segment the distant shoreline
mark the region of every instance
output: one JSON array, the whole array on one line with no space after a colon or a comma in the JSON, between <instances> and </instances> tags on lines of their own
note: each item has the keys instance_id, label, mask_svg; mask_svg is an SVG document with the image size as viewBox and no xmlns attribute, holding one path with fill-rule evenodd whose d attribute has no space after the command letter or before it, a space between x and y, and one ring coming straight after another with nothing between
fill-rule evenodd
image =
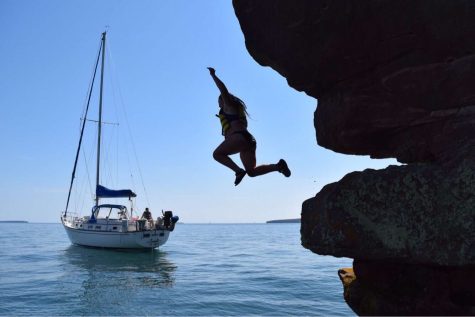
<instances>
[{"instance_id":1,"label":"distant shoreline","mask_svg":"<svg viewBox=\"0 0 475 317\"><path fill-rule=\"evenodd\" d=\"M265 222L268 223L300 223L301 221L301 219L300 218L297 218L293 219L288 219L276 220L272 220Z\"/></svg>"},{"instance_id":2,"label":"distant shoreline","mask_svg":"<svg viewBox=\"0 0 475 317\"><path fill-rule=\"evenodd\" d=\"M16 220L12 220L8 221L0 221L0 223L28 223L28 221Z\"/></svg>"}]
</instances>

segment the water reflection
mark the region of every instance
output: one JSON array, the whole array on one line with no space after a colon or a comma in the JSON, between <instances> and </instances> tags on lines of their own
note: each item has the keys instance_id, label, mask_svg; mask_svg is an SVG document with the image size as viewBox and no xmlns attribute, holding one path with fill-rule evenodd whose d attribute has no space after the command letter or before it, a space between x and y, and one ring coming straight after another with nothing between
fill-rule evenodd
<instances>
[{"instance_id":1,"label":"water reflection","mask_svg":"<svg viewBox=\"0 0 475 317\"><path fill-rule=\"evenodd\" d=\"M168 260L167 253L159 250L143 251L129 251L100 249L88 248L72 245L65 250L69 263L83 270L91 272L98 272L118 274L123 273L138 273L132 275L138 277L142 276L141 280L150 285L172 286L174 282L174 273L176 269L176 265Z\"/></svg>"},{"instance_id":2,"label":"water reflection","mask_svg":"<svg viewBox=\"0 0 475 317\"><path fill-rule=\"evenodd\" d=\"M166 252L158 250L136 252L132 251L109 250L88 248L71 245L65 251L69 273L77 288L74 293L79 296L80 305L74 313L79 315L92 308L95 314L110 314L111 305L121 304L132 299L140 300L144 293L150 293L153 289L156 294L162 293L160 289L173 287L175 280L176 265L168 260ZM113 314L121 313L120 309L115 309Z\"/></svg>"}]
</instances>

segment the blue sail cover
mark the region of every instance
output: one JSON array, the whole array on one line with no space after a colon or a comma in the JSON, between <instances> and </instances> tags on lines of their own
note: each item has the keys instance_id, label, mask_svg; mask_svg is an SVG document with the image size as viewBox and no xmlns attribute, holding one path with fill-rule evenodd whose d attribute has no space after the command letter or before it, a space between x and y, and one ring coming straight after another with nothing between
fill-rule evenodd
<instances>
[{"instance_id":1,"label":"blue sail cover","mask_svg":"<svg viewBox=\"0 0 475 317\"><path fill-rule=\"evenodd\" d=\"M97 185L96 190L96 197L101 198L115 198L126 197L130 198L131 197L136 197L136 194L129 189L117 190L112 190L105 187L101 185Z\"/></svg>"}]
</instances>

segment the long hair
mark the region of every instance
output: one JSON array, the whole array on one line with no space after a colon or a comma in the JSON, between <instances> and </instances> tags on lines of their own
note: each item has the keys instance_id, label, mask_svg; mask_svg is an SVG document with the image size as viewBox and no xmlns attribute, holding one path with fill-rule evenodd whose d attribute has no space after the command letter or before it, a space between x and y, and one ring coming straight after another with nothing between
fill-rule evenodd
<instances>
[{"instance_id":1,"label":"long hair","mask_svg":"<svg viewBox=\"0 0 475 317\"><path fill-rule=\"evenodd\" d=\"M234 95L229 93L231 101L233 104L233 105L237 107L238 109L243 111L247 117L249 117L249 113L247 111L247 107L245 103L239 98L235 96Z\"/></svg>"}]
</instances>

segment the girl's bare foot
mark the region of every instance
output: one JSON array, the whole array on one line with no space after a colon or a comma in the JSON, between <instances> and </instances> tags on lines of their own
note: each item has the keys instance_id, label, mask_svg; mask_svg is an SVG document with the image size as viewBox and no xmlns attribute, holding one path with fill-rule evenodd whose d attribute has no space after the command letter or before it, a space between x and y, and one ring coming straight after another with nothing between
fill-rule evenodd
<instances>
[{"instance_id":1,"label":"girl's bare foot","mask_svg":"<svg viewBox=\"0 0 475 317\"><path fill-rule=\"evenodd\" d=\"M277 164L279 168L279 170L277 170L285 176L285 177L289 177L291 174L291 172L287 165L286 161L282 159L281 158Z\"/></svg>"},{"instance_id":2,"label":"girl's bare foot","mask_svg":"<svg viewBox=\"0 0 475 317\"><path fill-rule=\"evenodd\" d=\"M240 183L246 174L246 171L244 170L240 170L242 171L236 172L236 178L234 183L236 187L239 183Z\"/></svg>"}]
</instances>

